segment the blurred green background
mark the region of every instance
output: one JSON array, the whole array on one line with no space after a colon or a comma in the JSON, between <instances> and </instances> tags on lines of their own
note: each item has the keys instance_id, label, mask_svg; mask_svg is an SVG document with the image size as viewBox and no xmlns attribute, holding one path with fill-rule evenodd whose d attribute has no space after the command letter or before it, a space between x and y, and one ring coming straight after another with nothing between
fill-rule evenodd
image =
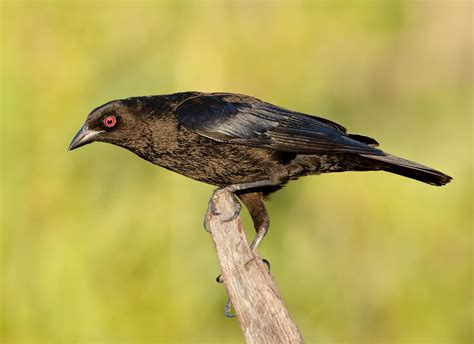
<instances>
[{"instance_id":1,"label":"blurred green background","mask_svg":"<svg viewBox=\"0 0 474 344\"><path fill-rule=\"evenodd\" d=\"M107 144L94 144L68 154L65 149L91 109L114 98L192 90L241 92L279 105L332 119L348 127L351 132L376 137L384 150L439 169L455 177L447 187L437 188L386 173L346 173L304 178L287 186L267 203L273 225L259 252L272 262L272 271L289 311L308 343L472 343L472 231L473 3L469 1L419 1L197 2L105 1L49 2L5 1L1 2L2 104L2 150L1 343L197 343L242 342L242 335L237 320L222 317L226 296L223 286L215 283L218 267L211 239L201 226L212 188L144 162L125 150Z\"/></svg>"}]
</instances>

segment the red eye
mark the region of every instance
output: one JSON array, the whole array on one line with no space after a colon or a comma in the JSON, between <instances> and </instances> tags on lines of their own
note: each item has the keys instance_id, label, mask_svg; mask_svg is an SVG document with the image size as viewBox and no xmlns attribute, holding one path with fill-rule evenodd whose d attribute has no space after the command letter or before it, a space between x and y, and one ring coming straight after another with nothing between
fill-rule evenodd
<instances>
[{"instance_id":1,"label":"red eye","mask_svg":"<svg viewBox=\"0 0 474 344\"><path fill-rule=\"evenodd\" d=\"M117 121L115 116L111 115L109 116L108 116L103 119L103 123L106 127L110 128L114 126L116 126L115 125Z\"/></svg>"}]
</instances>

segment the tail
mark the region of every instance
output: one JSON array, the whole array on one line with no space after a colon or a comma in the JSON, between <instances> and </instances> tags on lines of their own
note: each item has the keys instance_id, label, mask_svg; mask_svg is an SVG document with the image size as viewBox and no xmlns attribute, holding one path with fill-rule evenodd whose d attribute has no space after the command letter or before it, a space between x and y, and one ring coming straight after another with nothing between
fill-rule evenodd
<instances>
[{"instance_id":1,"label":"tail","mask_svg":"<svg viewBox=\"0 0 474 344\"><path fill-rule=\"evenodd\" d=\"M420 164L388 154L384 155L372 155L360 154L363 156L383 163L380 168L385 171L417 180L431 185L440 186L444 185L450 182L453 178L441 172Z\"/></svg>"}]
</instances>

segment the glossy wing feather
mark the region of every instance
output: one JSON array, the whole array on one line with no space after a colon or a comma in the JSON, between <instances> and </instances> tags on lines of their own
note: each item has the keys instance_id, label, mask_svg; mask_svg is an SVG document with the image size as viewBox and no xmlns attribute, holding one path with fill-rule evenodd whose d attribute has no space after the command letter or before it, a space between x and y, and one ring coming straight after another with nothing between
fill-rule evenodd
<instances>
[{"instance_id":1,"label":"glossy wing feather","mask_svg":"<svg viewBox=\"0 0 474 344\"><path fill-rule=\"evenodd\" d=\"M268 148L278 151L284 151L298 153L313 154L346 152L383 155L383 152L370 146L366 143L351 138L346 132L345 128L328 120L291 111L247 96L232 94L207 94L191 98L182 103L176 110L176 116L179 123L189 130L201 135L220 142L229 142L252 146Z\"/></svg>"}]
</instances>

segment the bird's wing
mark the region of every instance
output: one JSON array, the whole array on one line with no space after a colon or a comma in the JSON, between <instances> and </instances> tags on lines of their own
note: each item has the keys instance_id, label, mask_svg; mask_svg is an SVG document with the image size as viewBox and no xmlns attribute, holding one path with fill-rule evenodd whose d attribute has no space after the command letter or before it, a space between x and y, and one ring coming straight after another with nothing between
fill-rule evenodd
<instances>
[{"instance_id":1,"label":"bird's wing","mask_svg":"<svg viewBox=\"0 0 474 344\"><path fill-rule=\"evenodd\" d=\"M350 138L346 132L345 128L328 120L295 112L246 96L234 94L221 94L217 93L197 96L189 99L179 105L176 111L176 117L179 123L187 129L200 135L221 142L237 143L250 146L263 147L279 151L309 154L334 153L340 153L344 152L383 155L383 152L364 143Z\"/></svg>"}]
</instances>

